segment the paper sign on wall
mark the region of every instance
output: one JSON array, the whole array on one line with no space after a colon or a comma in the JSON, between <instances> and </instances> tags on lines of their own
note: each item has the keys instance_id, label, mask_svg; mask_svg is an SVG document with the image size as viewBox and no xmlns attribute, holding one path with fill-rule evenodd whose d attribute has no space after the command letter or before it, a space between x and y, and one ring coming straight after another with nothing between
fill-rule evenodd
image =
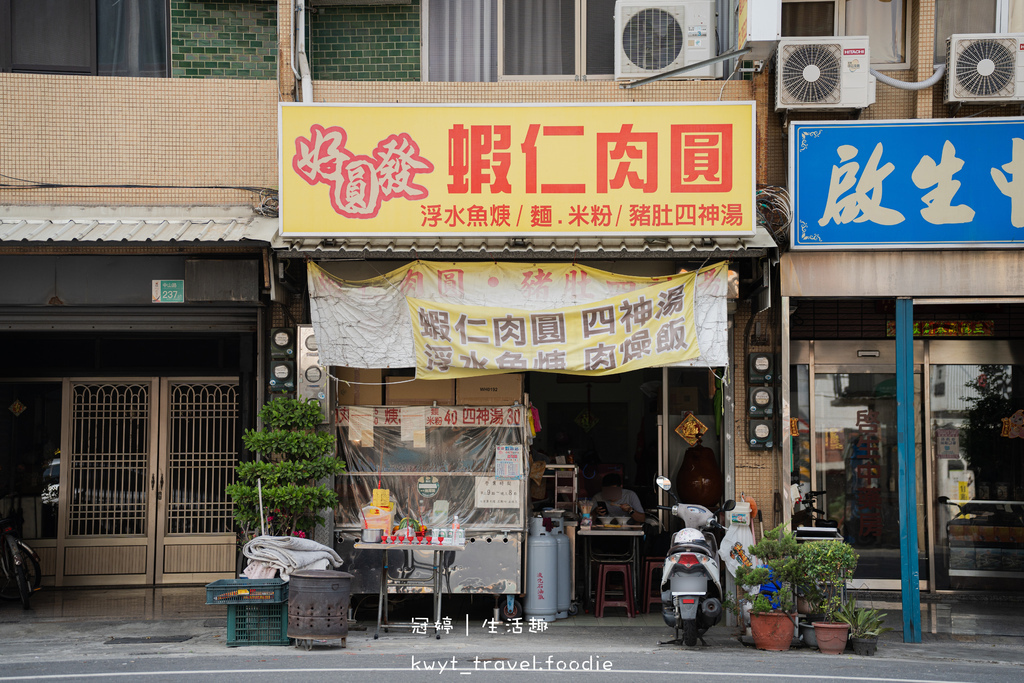
<instances>
[{"instance_id":1,"label":"paper sign on wall","mask_svg":"<svg viewBox=\"0 0 1024 683\"><path fill-rule=\"evenodd\" d=\"M942 459L959 459L959 429L936 429L936 450L937 458Z\"/></svg>"},{"instance_id":2,"label":"paper sign on wall","mask_svg":"<svg viewBox=\"0 0 1024 683\"><path fill-rule=\"evenodd\" d=\"M519 464L522 453L522 446L518 444L496 445L495 474L495 478L499 480L515 480L521 477Z\"/></svg>"},{"instance_id":3,"label":"paper sign on wall","mask_svg":"<svg viewBox=\"0 0 1024 683\"><path fill-rule=\"evenodd\" d=\"M422 448L426 446L425 434L426 416L426 407L407 407L402 409L401 420L401 439L404 441L413 441L413 448Z\"/></svg>"},{"instance_id":4,"label":"paper sign on wall","mask_svg":"<svg viewBox=\"0 0 1024 683\"><path fill-rule=\"evenodd\" d=\"M431 519L431 523L438 525L448 522L449 518L449 510L450 508L448 500L439 500L434 502Z\"/></svg>"},{"instance_id":5,"label":"paper sign on wall","mask_svg":"<svg viewBox=\"0 0 1024 683\"><path fill-rule=\"evenodd\" d=\"M349 440L355 442L359 442L362 447L372 447L374 444L374 436L373 431L375 416L372 408L360 407L353 407L350 414L349 433Z\"/></svg>"},{"instance_id":6,"label":"paper sign on wall","mask_svg":"<svg viewBox=\"0 0 1024 683\"><path fill-rule=\"evenodd\" d=\"M485 477L475 477L475 506L479 508L518 508L520 504L520 482L512 480L498 480L487 476Z\"/></svg>"}]
</instances>

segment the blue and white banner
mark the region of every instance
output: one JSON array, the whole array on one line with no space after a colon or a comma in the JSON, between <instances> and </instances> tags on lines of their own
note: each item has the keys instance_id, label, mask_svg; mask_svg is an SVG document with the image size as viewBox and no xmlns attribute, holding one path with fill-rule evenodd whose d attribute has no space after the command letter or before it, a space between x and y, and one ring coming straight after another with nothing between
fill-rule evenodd
<instances>
[{"instance_id":1,"label":"blue and white banner","mask_svg":"<svg viewBox=\"0 0 1024 683\"><path fill-rule=\"evenodd\" d=\"M790 186L794 211L791 242L793 249L828 249L1007 247L1024 245L1024 118L1007 118L886 121L845 121L794 122L790 124Z\"/></svg>"}]
</instances>

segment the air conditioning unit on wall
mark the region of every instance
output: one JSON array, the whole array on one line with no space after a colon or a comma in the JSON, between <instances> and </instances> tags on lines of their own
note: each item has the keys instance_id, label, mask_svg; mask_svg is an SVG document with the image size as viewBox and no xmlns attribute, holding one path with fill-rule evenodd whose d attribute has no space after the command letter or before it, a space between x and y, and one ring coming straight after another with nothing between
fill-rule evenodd
<instances>
[{"instance_id":1,"label":"air conditioning unit on wall","mask_svg":"<svg viewBox=\"0 0 1024 683\"><path fill-rule=\"evenodd\" d=\"M947 39L947 70L945 86L945 102L1001 102L1024 101L1024 34L954 34Z\"/></svg>"},{"instance_id":2,"label":"air conditioning unit on wall","mask_svg":"<svg viewBox=\"0 0 1024 683\"><path fill-rule=\"evenodd\" d=\"M870 72L870 53L868 36L814 37L785 38L779 41L777 56L776 110L792 109L862 109L874 103L876 79Z\"/></svg>"},{"instance_id":3,"label":"air conditioning unit on wall","mask_svg":"<svg viewBox=\"0 0 1024 683\"><path fill-rule=\"evenodd\" d=\"M615 7L615 75L617 79L638 79L659 74L712 58L717 55L715 1L708 0L617 0ZM722 76L722 65L719 63L681 74L677 78L717 78Z\"/></svg>"}]
</instances>

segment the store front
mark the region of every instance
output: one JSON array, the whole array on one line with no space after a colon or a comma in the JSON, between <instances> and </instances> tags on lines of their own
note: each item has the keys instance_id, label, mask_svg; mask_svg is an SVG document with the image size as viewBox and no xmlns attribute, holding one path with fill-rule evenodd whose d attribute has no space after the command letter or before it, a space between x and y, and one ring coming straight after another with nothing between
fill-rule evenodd
<instances>
[{"instance_id":1,"label":"store front","mask_svg":"<svg viewBox=\"0 0 1024 683\"><path fill-rule=\"evenodd\" d=\"M282 105L281 236L274 246L279 259L307 260L309 313L321 361L337 379L336 432L349 468L337 481L342 505L335 512L336 546L370 582L353 591L377 590L380 555L371 548L350 552L360 532L357 510L378 490L388 490L396 515L450 526L457 515L469 541L452 567L445 567L445 592L520 595L528 516L544 506L573 509L576 498L595 494L605 473L621 473L628 487L654 504L653 476L679 468L690 438L701 431L722 484L714 503L733 492L733 384L724 378L735 370L730 326L740 287L729 278L746 279L744 297L753 293L757 264L775 252L776 244L754 217L754 120L751 102L710 104L369 105ZM427 557L390 570L396 580L424 569ZM494 451L513 455L499 462Z\"/></svg>"},{"instance_id":2,"label":"store front","mask_svg":"<svg viewBox=\"0 0 1024 683\"><path fill-rule=\"evenodd\" d=\"M241 430L254 422L261 261L259 245L152 247L145 253L103 253L71 242L59 256L33 245L6 246L21 253L0 255L0 352L8 359L0 376L0 515L20 518L22 536L39 553L44 586L100 586L202 583L234 575L236 549L232 506L223 489L233 479L241 448ZM156 227L111 219L84 222L82 228L103 231L129 230L143 240L167 227L189 237L188 227L162 220ZM213 240L222 234L215 220L202 225ZM45 239L45 226L16 222ZM76 224L73 220L59 225L65 230Z\"/></svg>"},{"instance_id":3,"label":"store front","mask_svg":"<svg viewBox=\"0 0 1024 683\"><path fill-rule=\"evenodd\" d=\"M704 474L709 466L720 487L709 505L718 505L731 479L732 439L723 434L732 388L721 382L730 363L728 321L728 273L724 263L696 269L696 276L679 275L687 261L635 261L616 266L633 274L615 274L587 264L494 262L414 262L395 268L386 262L325 261L309 265L312 315L320 358L340 380L336 414L339 452L349 466L337 485L340 501L334 517L338 551L359 569L355 592L372 592L380 581L374 553L351 552L361 528L357 510L371 500L374 488L387 489L397 517L445 526L457 515L470 544L446 579L452 593L520 594L526 518L549 506L576 513L576 501L599 493L603 476L616 472L649 509L660 502L652 484L657 473L676 478L688 449L700 442L682 426L694 424L704 446ZM675 367L655 365L625 372L576 374L533 370L538 353L558 353L559 346L524 352L521 373L466 373L435 379L414 378L423 370L412 339L419 333L453 341L497 329L492 321L464 329L459 309L449 311L443 306L469 298L485 305L462 309L471 316L484 315L489 298L534 307L522 314L538 323L566 296L562 286L518 292L514 289L532 276L558 283L587 280L589 292L574 295L583 304L604 300L606 291L622 290L624 299L643 301L648 283L698 282L694 299L695 341L699 341L703 366ZM496 480L495 445L520 447L511 481ZM437 314L410 316L408 297L431 296L431 310ZM454 272L460 285L447 296L436 295ZM481 485L506 491L507 496L497 500L482 493ZM523 309L499 307L491 305L501 321ZM357 275L387 270L385 275L362 280ZM531 430L523 412L535 409ZM475 358L485 361L493 352L482 350ZM377 366L363 369L351 367L355 361ZM362 343L370 330L378 337Z\"/></svg>"},{"instance_id":4,"label":"store front","mask_svg":"<svg viewBox=\"0 0 1024 683\"><path fill-rule=\"evenodd\" d=\"M786 318L785 351L793 476L802 493L824 491L816 502L862 556L853 584L868 588L902 588L905 613L913 576L924 590L1020 590L1024 547L1024 506L1021 501L1022 461L1017 425L1021 421L1020 368L1024 339L1018 327L1024 271L1016 248L1019 239L1010 219L1010 197L991 181L997 175L1005 136L1020 136L1020 121L999 119L988 123L940 121L904 126L859 122L793 124L791 147L795 212L793 248L781 260L781 290ZM957 155L956 183L923 173L944 146ZM940 199L926 191L935 184L949 193ZM913 520L914 534L900 534L907 518ZM867 171L891 160L881 176ZM899 159L921 159L916 170Z\"/></svg>"}]
</instances>

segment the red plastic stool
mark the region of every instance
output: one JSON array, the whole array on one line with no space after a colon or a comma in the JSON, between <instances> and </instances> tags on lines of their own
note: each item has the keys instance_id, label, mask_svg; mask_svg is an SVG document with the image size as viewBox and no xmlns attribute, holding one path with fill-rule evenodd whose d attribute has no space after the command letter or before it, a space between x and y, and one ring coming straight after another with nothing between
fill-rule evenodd
<instances>
[{"instance_id":1,"label":"red plastic stool","mask_svg":"<svg viewBox=\"0 0 1024 683\"><path fill-rule=\"evenodd\" d=\"M595 617L602 618L605 607L611 607L620 606L626 608L627 616L631 618L635 617L636 613L633 595L632 571L630 564L614 563L602 563L600 564L595 611ZM621 573L623 577L623 594L622 599L608 599L606 592L608 575Z\"/></svg>"},{"instance_id":2,"label":"red plastic stool","mask_svg":"<svg viewBox=\"0 0 1024 683\"><path fill-rule=\"evenodd\" d=\"M646 557L644 565L644 613L650 613L650 606L655 603L661 604L661 580L665 559L658 557ZM656 578L652 577L656 574Z\"/></svg>"}]
</instances>

